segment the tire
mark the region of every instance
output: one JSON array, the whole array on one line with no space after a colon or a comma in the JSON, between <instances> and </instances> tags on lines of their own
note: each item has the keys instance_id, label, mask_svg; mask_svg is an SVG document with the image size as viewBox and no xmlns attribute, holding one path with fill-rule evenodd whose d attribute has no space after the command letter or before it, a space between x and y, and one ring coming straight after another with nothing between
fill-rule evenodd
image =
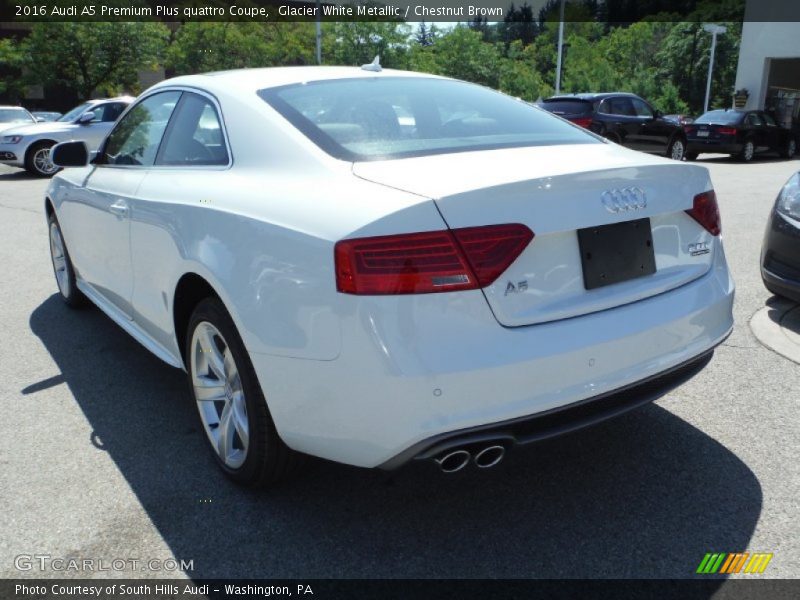
<instances>
[{"instance_id":1,"label":"tire","mask_svg":"<svg viewBox=\"0 0 800 600\"><path fill-rule=\"evenodd\" d=\"M683 160L685 153L685 141L679 137L675 137L669 145L667 151L666 156L674 160L681 161Z\"/></svg>"},{"instance_id":2,"label":"tire","mask_svg":"<svg viewBox=\"0 0 800 600\"><path fill-rule=\"evenodd\" d=\"M755 152L755 147L753 141L750 139L744 141L745 142L742 149L736 157L739 160L743 162L751 162L754 156Z\"/></svg>"},{"instance_id":3,"label":"tire","mask_svg":"<svg viewBox=\"0 0 800 600\"><path fill-rule=\"evenodd\" d=\"M698 153L694 152L687 152L685 155L685 159L688 161L695 161L698 157Z\"/></svg>"},{"instance_id":4,"label":"tire","mask_svg":"<svg viewBox=\"0 0 800 600\"><path fill-rule=\"evenodd\" d=\"M305 461L305 457L287 447L279 437L250 359L236 328L226 309L217 297L209 297L198 303L190 318L186 338L186 363L189 380L203 430L216 461L225 474L236 483L261 489L286 478L297 470Z\"/></svg>"},{"instance_id":5,"label":"tire","mask_svg":"<svg viewBox=\"0 0 800 600\"><path fill-rule=\"evenodd\" d=\"M55 144L54 142L42 141L34 144L27 150L25 158L25 169L32 175L39 177L51 177L61 169L52 164L49 160L49 151Z\"/></svg>"},{"instance_id":6,"label":"tire","mask_svg":"<svg viewBox=\"0 0 800 600\"><path fill-rule=\"evenodd\" d=\"M54 214L48 216L49 237L52 267L61 298L71 308L80 308L85 306L89 303L83 293L77 288L75 278L75 271L58 222Z\"/></svg>"},{"instance_id":7,"label":"tire","mask_svg":"<svg viewBox=\"0 0 800 600\"><path fill-rule=\"evenodd\" d=\"M790 138L785 145L781 152L781 156L785 158L789 159L793 158L796 152L796 141L792 138Z\"/></svg>"}]
</instances>

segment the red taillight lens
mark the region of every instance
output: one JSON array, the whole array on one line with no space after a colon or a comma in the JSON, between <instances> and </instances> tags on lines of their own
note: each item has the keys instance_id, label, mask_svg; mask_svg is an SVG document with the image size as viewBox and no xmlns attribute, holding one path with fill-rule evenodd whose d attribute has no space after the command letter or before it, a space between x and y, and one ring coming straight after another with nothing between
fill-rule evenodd
<instances>
[{"instance_id":1,"label":"red taillight lens","mask_svg":"<svg viewBox=\"0 0 800 600\"><path fill-rule=\"evenodd\" d=\"M700 224L710 233L715 236L721 234L721 220L715 192L711 190L695 196L693 202L693 208L685 211Z\"/></svg>"},{"instance_id":2,"label":"red taillight lens","mask_svg":"<svg viewBox=\"0 0 800 600\"><path fill-rule=\"evenodd\" d=\"M568 119L573 123L580 126L588 129L592 123L593 119L590 117L582 117L580 118L574 118Z\"/></svg>"},{"instance_id":3,"label":"red taillight lens","mask_svg":"<svg viewBox=\"0 0 800 600\"><path fill-rule=\"evenodd\" d=\"M725 135L736 135L737 131L737 129L736 128L728 127L718 127L716 130L718 134Z\"/></svg>"},{"instance_id":4,"label":"red taillight lens","mask_svg":"<svg viewBox=\"0 0 800 600\"><path fill-rule=\"evenodd\" d=\"M690 134L695 132L696 128L695 126L689 125L684 125L683 128L685 132L685 133Z\"/></svg>"},{"instance_id":5,"label":"red taillight lens","mask_svg":"<svg viewBox=\"0 0 800 600\"><path fill-rule=\"evenodd\" d=\"M475 289L489 285L495 281L521 253L534 236L530 229L520 224L511 224L344 240L337 242L334 250L337 287L339 292L362 295L428 293Z\"/></svg>"}]
</instances>

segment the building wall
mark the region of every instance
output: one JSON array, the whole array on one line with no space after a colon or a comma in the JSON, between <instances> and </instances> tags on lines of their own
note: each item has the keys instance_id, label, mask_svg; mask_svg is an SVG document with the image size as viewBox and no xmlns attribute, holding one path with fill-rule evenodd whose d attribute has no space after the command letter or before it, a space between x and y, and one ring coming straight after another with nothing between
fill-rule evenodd
<instances>
[{"instance_id":1,"label":"building wall","mask_svg":"<svg viewBox=\"0 0 800 600\"><path fill-rule=\"evenodd\" d=\"M743 26L735 89L747 88L750 93L746 108L751 109L760 108L764 106L767 89L767 82L769 71L769 58L800 58L800 22L764 22L746 21Z\"/></svg>"}]
</instances>

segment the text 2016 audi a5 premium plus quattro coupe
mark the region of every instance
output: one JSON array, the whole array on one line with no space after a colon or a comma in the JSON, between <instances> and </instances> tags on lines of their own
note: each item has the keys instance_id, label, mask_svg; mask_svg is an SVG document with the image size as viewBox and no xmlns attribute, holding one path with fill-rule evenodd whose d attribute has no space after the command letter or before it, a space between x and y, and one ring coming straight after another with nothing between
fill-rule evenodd
<instances>
[{"instance_id":1,"label":"text 2016 audi a5 premium plus quattro coupe","mask_svg":"<svg viewBox=\"0 0 800 600\"><path fill-rule=\"evenodd\" d=\"M239 482L261 486L286 475L304 453L358 466L392 468L414 459L435 459L445 471L496 465L508 448L597 422L658 397L699 370L731 330L734 286L726 266L716 197L706 168L626 150L526 103L473 84L413 73L381 71L370 69L305 67L225 72L171 79L149 89L123 114L94 157L78 142L61 143L53 152L54 163L69 168L53 179L46 200L53 265L60 293L70 307L89 299L153 353L188 373L203 428L222 470Z\"/></svg>"}]
</instances>

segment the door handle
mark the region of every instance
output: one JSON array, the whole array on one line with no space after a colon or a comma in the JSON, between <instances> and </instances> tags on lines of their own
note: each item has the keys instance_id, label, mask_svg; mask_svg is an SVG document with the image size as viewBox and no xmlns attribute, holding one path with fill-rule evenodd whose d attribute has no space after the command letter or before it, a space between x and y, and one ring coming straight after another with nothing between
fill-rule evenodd
<instances>
[{"instance_id":1,"label":"door handle","mask_svg":"<svg viewBox=\"0 0 800 600\"><path fill-rule=\"evenodd\" d=\"M108 210L113 214L121 218L126 218L129 212L129 208L128 203L121 199L119 199L109 206Z\"/></svg>"}]
</instances>

